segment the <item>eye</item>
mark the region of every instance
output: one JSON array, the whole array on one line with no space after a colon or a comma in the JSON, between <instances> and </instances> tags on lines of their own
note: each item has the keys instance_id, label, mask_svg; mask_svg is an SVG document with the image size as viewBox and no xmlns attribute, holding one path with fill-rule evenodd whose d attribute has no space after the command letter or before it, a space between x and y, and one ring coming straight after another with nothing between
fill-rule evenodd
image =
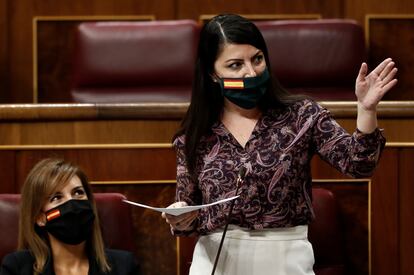
<instances>
[{"instance_id":1,"label":"eye","mask_svg":"<svg viewBox=\"0 0 414 275\"><path fill-rule=\"evenodd\" d=\"M264 58L263 54L260 54L254 57L254 63L256 64L260 64L264 59Z\"/></svg>"},{"instance_id":2,"label":"eye","mask_svg":"<svg viewBox=\"0 0 414 275\"><path fill-rule=\"evenodd\" d=\"M61 199L63 197L59 194L54 194L56 195L52 195L49 200L51 202L57 201Z\"/></svg>"},{"instance_id":3,"label":"eye","mask_svg":"<svg viewBox=\"0 0 414 275\"><path fill-rule=\"evenodd\" d=\"M234 62L230 64L229 63L228 68L233 69L235 70L240 68L242 64L241 62Z\"/></svg>"},{"instance_id":4,"label":"eye","mask_svg":"<svg viewBox=\"0 0 414 275\"><path fill-rule=\"evenodd\" d=\"M74 195L78 197L82 197L85 196L86 193L85 192L83 189L77 189L75 190L74 191Z\"/></svg>"}]
</instances>

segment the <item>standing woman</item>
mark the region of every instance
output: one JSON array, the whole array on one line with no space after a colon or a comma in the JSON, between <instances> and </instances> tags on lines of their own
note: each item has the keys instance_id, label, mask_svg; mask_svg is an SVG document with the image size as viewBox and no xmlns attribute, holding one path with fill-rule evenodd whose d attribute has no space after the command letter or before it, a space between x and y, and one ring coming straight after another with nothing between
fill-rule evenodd
<instances>
[{"instance_id":1,"label":"standing woman","mask_svg":"<svg viewBox=\"0 0 414 275\"><path fill-rule=\"evenodd\" d=\"M63 275L90 275L101 274L134 275L139 274L134 257L130 252L118 250L105 249L103 243L95 201L86 176L79 168L63 160L51 159L45 159L36 164L27 177L21 192L21 206L19 226L19 251L9 254L4 257L0 271L0 275L26 275L39 274L46 275L50 274Z\"/></svg>"},{"instance_id":2,"label":"standing woman","mask_svg":"<svg viewBox=\"0 0 414 275\"><path fill-rule=\"evenodd\" d=\"M311 195L311 172L310 165L313 154L317 154L343 173L355 177L369 177L373 172L385 143L385 139L377 127L376 106L386 92L396 84L394 62L390 59L385 60L368 75L367 65L363 63L356 81L356 95L358 103L357 130L351 135L338 125L327 110L314 101L290 95L273 79L266 45L261 33L253 23L240 16L228 14L214 17L201 30L191 103L180 129L173 141L177 154L177 178L176 201L171 207L209 203L235 195L237 176L242 166L247 170L235 203L216 274L234 275L271 274L285 275L313 274L314 257L312 247L307 238L308 225L313 218ZM230 205L222 204L178 216L163 215L175 235L198 235L199 239L195 248L190 275L210 275Z\"/></svg>"}]
</instances>

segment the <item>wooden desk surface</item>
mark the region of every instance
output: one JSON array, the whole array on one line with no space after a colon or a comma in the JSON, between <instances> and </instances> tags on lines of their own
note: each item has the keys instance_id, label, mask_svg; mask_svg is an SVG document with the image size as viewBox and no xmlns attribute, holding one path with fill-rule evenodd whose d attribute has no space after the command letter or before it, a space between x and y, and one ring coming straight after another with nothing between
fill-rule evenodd
<instances>
[{"instance_id":1,"label":"wooden desk surface","mask_svg":"<svg viewBox=\"0 0 414 275\"><path fill-rule=\"evenodd\" d=\"M172 103L168 104L152 103L142 104L135 103L131 104L8 104L0 105L0 145L31 145L54 144L108 144L131 143L170 143L172 137L179 127L181 121L188 107L187 103ZM385 129L385 134L388 142L409 142L414 141L414 101L398 102L381 102L378 108L379 126ZM322 106L327 108L344 128L351 132L356 128L356 102L320 102Z\"/></svg>"}]
</instances>

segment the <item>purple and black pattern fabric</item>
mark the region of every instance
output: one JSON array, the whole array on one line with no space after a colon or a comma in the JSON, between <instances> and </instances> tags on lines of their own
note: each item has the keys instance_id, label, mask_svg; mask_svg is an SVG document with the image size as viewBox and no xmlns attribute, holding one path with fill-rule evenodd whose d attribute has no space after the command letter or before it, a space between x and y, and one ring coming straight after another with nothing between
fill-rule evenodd
<instances>
[{"instance_id":1,"label":"purple and black pattern fabric","mask_svg":"<svg viewBox=\"0 0 414 275\"><path fill-rule=\"evenodd\" d=\"M198 148L198 158L196 166L197 181L192 180L187 170L184 152L184 136L179 136L173 143L177 153L177 183L176 200L185 201L190 205L209 203L235 195L237 174L241 167L246 166L247 172L244 181L239 190L240 197L235 201L231 223L245 228L256 229L286 227L308 224L313 218L311 199L311 159L315 153L343 173L353 177L371 177L385 143L385 139L378 128L372 134L364 134L357 130L350 136L331 116L328 110L311 100L305 99L292 104L283 111L270 110L261 116L244 148L237 141L221 122L217 122L212 128L212 134L201 139ZM224 223L231 203L227 203L202 209L196 221L196 234L206 234L220 228Z\"/></svg>"}]
</instances>

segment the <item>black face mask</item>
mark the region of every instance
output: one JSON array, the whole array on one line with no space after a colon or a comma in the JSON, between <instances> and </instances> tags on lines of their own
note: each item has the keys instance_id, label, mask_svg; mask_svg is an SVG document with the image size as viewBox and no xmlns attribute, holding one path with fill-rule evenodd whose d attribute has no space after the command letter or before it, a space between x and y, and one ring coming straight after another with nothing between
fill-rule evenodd
<instances>
[{"instance_id":1,"label":"black face mask","mask_svg":"<svg viewBox=\"0 0 414 275\"><path fill-rule=\"evenodd\" d=\"M251 109L257 106L258 102L262 98L266 91L268 82L270 78L269 72L266 68L261 75L255 77L239 78L221 78L219 82L223 95L229 100L240 107L246 109Z\"/></svg>"},{"instance_id":2,"label":"black face mask","mask_svg":"<svg viewBox=\"0 0 414 275\"><path fill-rule=\"evenodd\" d=\"M47 221L45 227L46 231L48 232L61 242L73 245L79 244L88 239L91 235L93 227L93 223L95 216L91 204L88 200L76 200L72 199L46 212L46 217Z\"/></svg>"}]
</instances>

